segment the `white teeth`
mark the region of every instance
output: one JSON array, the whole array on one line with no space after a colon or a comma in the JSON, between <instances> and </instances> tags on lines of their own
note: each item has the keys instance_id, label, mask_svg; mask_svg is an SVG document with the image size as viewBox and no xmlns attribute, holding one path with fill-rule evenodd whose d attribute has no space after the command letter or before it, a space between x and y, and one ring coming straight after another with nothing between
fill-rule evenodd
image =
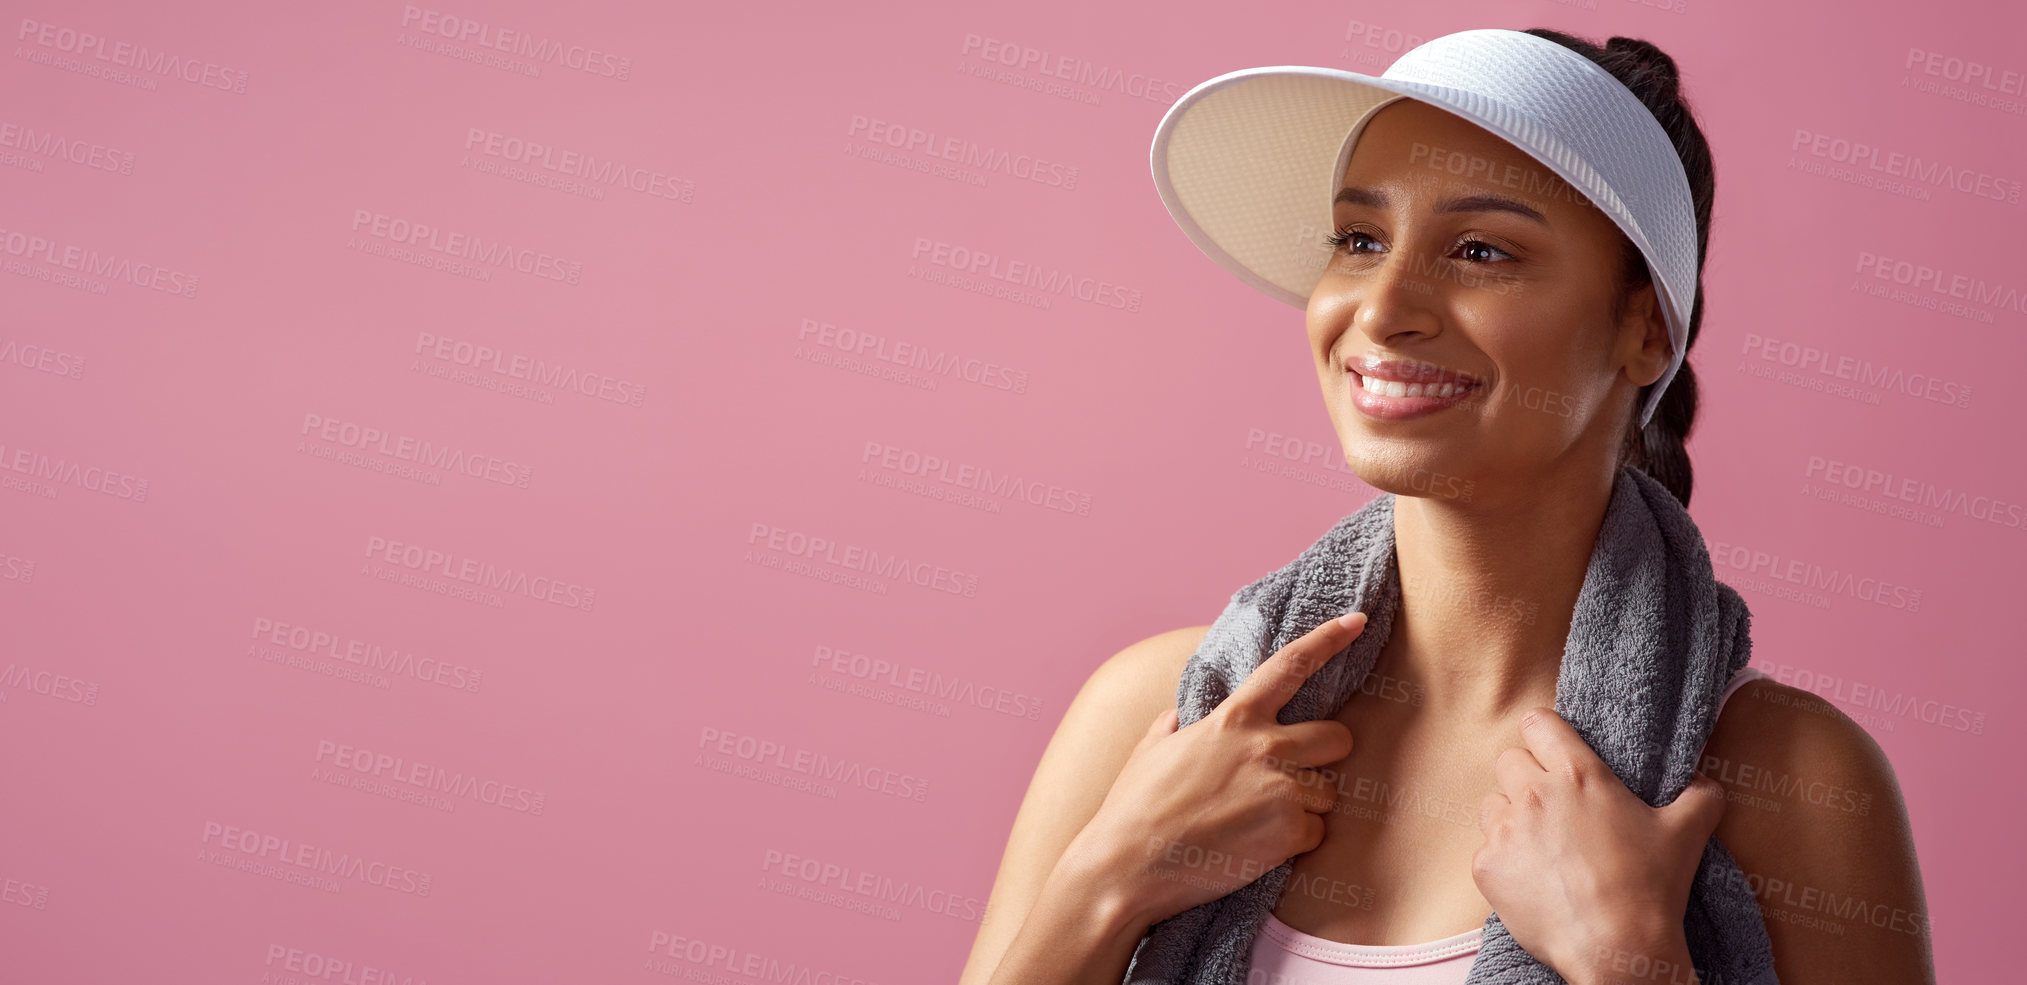
<instances>
[{"instance_id":1,"label":"white teeth","mask_svg":"<svg viewBox=\"0 0 2027 985\"><path fill-rule=\"evenodd\" d=\"M1438 384L1429 384L1419 383L1409 384L1396 381L1381 380L1370 376L1361 376L1361 387L1370 392L1395 397L1426 397L1447 398L1465 389L1465 385L1449 382Z\"/></svg>"}]
</instances>

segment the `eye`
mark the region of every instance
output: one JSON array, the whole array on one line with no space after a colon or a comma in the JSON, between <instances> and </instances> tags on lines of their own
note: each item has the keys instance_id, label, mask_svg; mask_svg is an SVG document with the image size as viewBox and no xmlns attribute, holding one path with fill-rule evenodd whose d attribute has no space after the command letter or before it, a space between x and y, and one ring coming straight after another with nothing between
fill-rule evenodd
<instances>
[{"instance_id":1,"label":"eye","mask_svg":"<svg viewBox=\"0 0 2027 985\"><path fill-rule=\"evenodd\" d=\"M1513 259L1512 255L1492 245L1481 240L1467 238L1459 244L1460 248L1469 251L1476 249L1487 251L1507 259ZM1492 258L1488 257L1476 262L1487 262Z\"/></svg>"},{"instance_id":2,"label":"eye","mask_svg":"<svg viewBox=\"0 0 2027 985\"><path fill-rule=\"evenodd\" d=\"M1333 233L1324 237L1323 243L1334 252L1342 249L1348 245L1360 240L1374 240L1371 236L1360 230L1352 229L1338 229ZM1360 252L1354 249L1350 252Z\"/></svg>"},{"instance_id":3,"label":"eye","mask_svg":"<svg viewBox=\"0 0 2027 985\"><path fill-rule=\"evenodd\" d=\"M1353 228L1339 229L1323 238L1323 244L1334 252L1342 251L1355 255L1374 251L1357 249L1357 244L1363 241L1378 242L1374 237L1362 230ZM1493 262L1498 259L1513 260L1513 255L1485 241L1473 237L1459 241L1458 248L1470 254L1465 258L1479 264Z\"/></svg>"}]
</instances>

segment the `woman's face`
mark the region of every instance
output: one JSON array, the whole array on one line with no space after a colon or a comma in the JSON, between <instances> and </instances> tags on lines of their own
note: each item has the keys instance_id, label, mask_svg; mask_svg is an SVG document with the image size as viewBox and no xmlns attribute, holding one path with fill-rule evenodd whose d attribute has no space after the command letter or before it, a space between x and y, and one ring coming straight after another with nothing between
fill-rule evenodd
<instances>
[{"instance_id":1,"label":"woman's face","mask_svg":"<svg viewBox=\"0 0 2027 985\"><path fill-rule=\"evenodd\" d=\"M1307 307L1308 334L1326 402L1353 471L1374 488L1402 495L1480 502L1554 482L1559 471L1609 476L1641 387L1658 379L1670 360L1666 327L1651 285L1639 288L1614 320L1626 242L1612 221L1538 161L1475 124L1424 103L1402 99L1380 110L1362 131L1333 206L1337 242ZM1414 397L1407 381L1419 381L1424 395Z\"/></svg>"}]
</instances>

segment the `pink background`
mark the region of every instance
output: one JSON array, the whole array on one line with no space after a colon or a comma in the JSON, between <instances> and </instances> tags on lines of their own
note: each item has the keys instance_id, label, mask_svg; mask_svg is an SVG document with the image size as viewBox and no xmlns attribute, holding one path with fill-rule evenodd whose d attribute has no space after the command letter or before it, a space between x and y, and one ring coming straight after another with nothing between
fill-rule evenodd
<instances>
[{"instance_id":1,"label":"pink background","mask_svg":"<svg viewBox=\"0 0 2027 985\"><path fill-rule=\"evenodd\" d=\"M1344 470L1294 310L1253 292L1196 251L1160 206L1148 173L1148 143L1166 106L1202 79L1254 64L1314 64L1378 73L1415 38L1489 26L1648 37L1679 59L1720 168L1704 334L1691 357L1705 386L1693 511L1727 580L1754 608L1755 665L1825 695L1867 726L1894 760L1913 817L1942 981L1973 981L2011 958L2019 853L2023 510L2019 377L2027 319L2017 241L2027 133L2017 4L1825 7L1704 0L1588 3L901 6L560 4L9 3L0 93L0 736L0 944L12 981L288 981L383 970L399 981L649 981L707 970L741 982L799 969L877 983L953 981L965 960L1024 784L1067 702L1096 663L1138 638L1213 620L1232 590L1277 567L1373 494ZM1075 286L1040 303L952 284L954 248L1064 272ZM510 247L530 268L474 263L483 278L391 257L413 225ZM872 120L1043 165L1040 181L871 141ZM1947 385L1957 404L1782 363L1782 342ZM1879 184L1845 141L1985 175L1988 185ZM1936 292L1868 274L1921 267L1980 280L1997 298L1938 310ZM1906 485L2013 504L2001 523L1942 508L1899 516ZM524 35L532 53L444 49L459 19ZM949 497L972 468L1022 478L1036 492ZM582 155L619 162L636 184L567 177ZM474 473L404 461L404 440L453 451ZM1807 586L1810 571L1892 584L1889 596ZM1809 494L1853 470L1878 473L1846 503ZM867 552L907 560L915 579L852 572ZM555 149L545 160L502 156L532 141ZM808 782L819 759L855 778ZM530 579L487 589L474 570ZM410 797L440 775L465 787Z\"/></svg>"}]
</instances>

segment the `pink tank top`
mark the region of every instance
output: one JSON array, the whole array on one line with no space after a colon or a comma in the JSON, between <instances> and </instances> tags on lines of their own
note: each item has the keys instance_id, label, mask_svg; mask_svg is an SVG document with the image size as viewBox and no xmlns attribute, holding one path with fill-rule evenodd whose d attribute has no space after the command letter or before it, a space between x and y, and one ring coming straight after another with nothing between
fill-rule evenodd
<instances>
[{"instance_id":1,"label":"pink tank top","mask_svg":"<svg viewBox=\"0 0 2027 985\"><path fill-rule=\"evenodd\" d=\"M1270 912L1252 946L1246 985L1462 985L1481 943L1482 927L1426 943L1403 945L1368 945L1340 942L1304 933L1284 924ZM1719 709L1743 683L1769 676L1748 665L1732 677L1721 696Z\"/></svg>"}]
</instances>

